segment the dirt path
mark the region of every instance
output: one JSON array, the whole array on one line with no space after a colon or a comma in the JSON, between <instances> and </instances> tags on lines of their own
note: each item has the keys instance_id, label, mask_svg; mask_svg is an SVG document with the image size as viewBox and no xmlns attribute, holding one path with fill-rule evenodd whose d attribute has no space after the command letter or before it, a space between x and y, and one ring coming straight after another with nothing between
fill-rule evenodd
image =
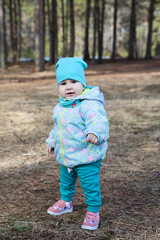
<instances>
[{"instance_id":1,"label":"dirt path","mask_svg":"<svg viewBox=\"0 0 160 240\"><path fill-rule=\"evenodd\" d=\"M59 198L59 167L54 158L45 156L45 141L52 126L52 110L58 99L54 68L47 66L47 70L42 73L34 73L34 65L24 64L20 66L9 67L8 71L4 74L0 72L0 107L1 111L0 120L0 194L1 198L0 211L0 239L103 239L117 239L156 240L160 239L160 164L159 160L160 148L160 60L153 61L121 62L113 64L109 63L100 65L90 64L86 74L88 85L99 85L104 94L106 102L106 108L110 125L109 149L106 158L102 161L101 178L102 202L100 228L94 232L82 231L80 227L86 211L84 201L84 196L78 181L77 190L74 200L74 213L56 218L47 215L46 209Z\"/></svg>"}]
</instances>

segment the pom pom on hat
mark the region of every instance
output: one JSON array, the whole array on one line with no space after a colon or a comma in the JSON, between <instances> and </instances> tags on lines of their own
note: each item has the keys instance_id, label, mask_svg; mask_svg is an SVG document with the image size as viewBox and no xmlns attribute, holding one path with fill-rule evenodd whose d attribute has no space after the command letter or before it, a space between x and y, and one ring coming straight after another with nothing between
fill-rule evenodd
<instances>
[{"instance_id":1,"label":"pom pom on hat","mask_svg":"<svg viewBox=\"0 0 160 240\"><path fill-rule=\"evenodd\" d=\"M83 59L74 57L65 57L67 58L62 58L59 60L58 61L56 65L56 72L57 86L61 82L68 79L72 79L77 81L81 83L84 87L86 86L86 82L84 70L87 68L87 64Z\"/></svg>"}]
</instances>

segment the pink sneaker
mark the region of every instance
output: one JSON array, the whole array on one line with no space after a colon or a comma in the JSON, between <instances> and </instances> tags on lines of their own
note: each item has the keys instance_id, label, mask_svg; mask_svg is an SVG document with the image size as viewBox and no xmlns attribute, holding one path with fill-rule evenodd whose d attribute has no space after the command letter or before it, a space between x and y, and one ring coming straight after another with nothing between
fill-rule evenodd
<instances>
[{"instance_id":1,"label":"pink sneaker","mask_svg":"<svg viewBox=\"0 0 160 240\"><path fill-rule=\"evenodd\" d=\"M60 215L65 213L72 212L73 210L72 201L68 202L61 200L58 201L51 207L47 210L47 214L48 213L52 215Z\"/></svg>"},{"instance_id":2,"label":"pink sneaker","mask_svg":"<svg viewBox=\"0 0 160 240\"><path fill-rule=\"evenodd\" d=\"M84 221L82 225L82 229L95 230L98 228L99 222L99 212L97 213L95 213L87 211Z\"/></svg>"}]
</instances>

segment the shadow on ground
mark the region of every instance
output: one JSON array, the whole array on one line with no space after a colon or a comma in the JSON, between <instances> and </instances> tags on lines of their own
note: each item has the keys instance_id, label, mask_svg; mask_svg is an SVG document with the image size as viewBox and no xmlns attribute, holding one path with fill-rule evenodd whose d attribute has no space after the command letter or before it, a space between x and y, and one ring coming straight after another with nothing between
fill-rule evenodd
<instances>
[{"instance_id":1,"label":"shadow on ground","mask_svg":"<svg viewBox=\"0 0 160 240\"><path fill-rule=\"evenodd\" d=\"M129 172L125 171L119 176L106 179L106 168L102 164L101 175L102 203L101 212L101 221L99 229L95 232L84 231L80 229L86 209L84 202L84 197L78 180L76 196L73 201L74 205L74 212L68 215L55 217L48 215L46 211L48 207L54 203L59 197L59 166L50 160L17 169L9 169L1 173L0 180L2 189L1 194L2 199L1 204L1 216L0 233L1 239L6 239L15 238L18 233L19 239L76 239L82 239L85 237L97 239L112 239L111 236L121 236L123 231L127 231L129 236L136 239L136 235L139 236L140 232L145 232L155 234L160 223L160 214L159 210L160 198L159 185L160 187L160 172L155 170L150 172L142 171ZM107 163L105 159L103 163Z\"/></svg>"}]
</instances>

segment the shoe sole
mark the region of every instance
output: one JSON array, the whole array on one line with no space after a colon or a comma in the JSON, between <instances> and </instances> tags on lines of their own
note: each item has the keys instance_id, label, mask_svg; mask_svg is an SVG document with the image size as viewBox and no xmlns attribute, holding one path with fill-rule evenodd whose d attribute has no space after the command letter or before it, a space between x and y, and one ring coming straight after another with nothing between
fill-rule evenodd
<instances>
[{"instance_id":1,"label":"shoe sole","mask_svg":"<svg viewBox=\"0 0 160 240\"><path fill-rule=\"evenodd\" d=\"M94 227L82 225L81 228L87 230L95 230L99 227L98 226Z\"/></svg>"},{"instance_id":2,"label":"shoe sole","mask_svg":"<svg viewBox=\"0 0 160 240\"><path fill-rule=\"evenodd\" d=\"M73 211L73 207L70 209L66 209L65 211L57 213L53 212L48 209L47 212L48 214L58 216L56 215L60 215L71 212Z\"/></svg>"}]
</instances>

